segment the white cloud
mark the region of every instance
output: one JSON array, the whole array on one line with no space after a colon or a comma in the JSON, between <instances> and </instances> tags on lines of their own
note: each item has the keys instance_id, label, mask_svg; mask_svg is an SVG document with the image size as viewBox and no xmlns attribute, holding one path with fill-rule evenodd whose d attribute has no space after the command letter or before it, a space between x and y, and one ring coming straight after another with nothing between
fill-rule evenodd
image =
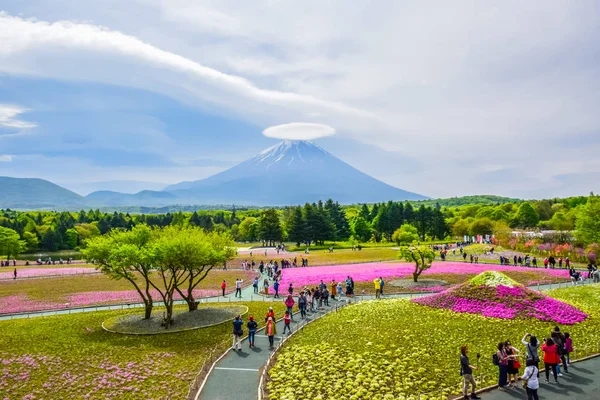
<instances>
[{"instance_id":1,"label":"white cloud","mask_svg":"<svg viewBox=\"0 0 600 400\"><path fill-rule=\"evenodd\" d=\"M20 129L24 129L36 127L36 124L20 120L15 118L15 117L30 110L19 107L19 106L4 104L0 104L0 127L13 128Z\"/></svg>"},{"instance_id":2,"label":"white cloud","mask_svg":"<svg viewBox=\"0 0 600 400\"><path fill-rule=\"evenodd\" d=\"M13 160L12 156L8 155L0 155L0 162L12 162Z\"/></svg>"},{"instance_id":3,"label":"white cloud","mask_svg":"<svg viewBox=\"0 0 600 400\"><path fill-rule=\"evenodd\" d=\"M288 140L311 140L334 135L336 133L335 129L328 125L313 123L290 123L269 127L263 131L263 135L267 137Z\"/></svg>"},{"instance_id":4,"label":"white cloud","mask_svg":"<svg viewBox=\"0 0 600 400\"><path fill-rule=\"evenodd\" d=\"M85 2L31 0L18 5L6 4L12 15L0 14L0 72L67 80L94 81L142 88L166 94L188 104L263 126L283 124L289 121L317 122L336 127L335 141L350 138L387 150L399 159L413 155L424 161L412 171L397 172L373 155L369 172L377 176L377 171L386 170L386 182L430 195L454 195L462 193L508 193L514 186L484 178L512 167L551 196L571 194L543 184L558 175L573 176L577 169L600 174L600 167L592 163L600 147L600 115L595 109L600 100L600 81L597 68L600 43L596 38L600 23L594 3L550 0L543 4L511 0L482 3L458 0L452 3L379 1L284 1L258 0L251 2L228 1L144 0L125 2L114 0L89 0Z\"/></svg>"}]
</instances>

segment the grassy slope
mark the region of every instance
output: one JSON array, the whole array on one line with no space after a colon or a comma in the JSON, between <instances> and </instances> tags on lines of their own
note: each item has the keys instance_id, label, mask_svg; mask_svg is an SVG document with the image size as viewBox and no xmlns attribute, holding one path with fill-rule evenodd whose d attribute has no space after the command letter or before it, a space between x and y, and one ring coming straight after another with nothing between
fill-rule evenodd
<instances>
[{"instance_id":1,"label":"grassy slope","mask_svg":"<svg viewBox=\"0 0 600 400\"><path fill-rule=\"evenodd\" d=\"M151 336L129 336L108 333L101 329L101 324L105 319L132 311L111 311L0 322L0 377L0 394L2 398L23 398L32 394L39 398L83 399L87 393L92 398L153 399L184 398L190 384L210 350L228 340L231 332L231 323L227 322L213 327L175 334ZM269 303L245 303L261 324ZM278 302L275 306L277 314L283 315L284 305ZM222 351L228 345L221 345ZM257 344L263 339L257 338Z\"/></svg>"}]
</instances>

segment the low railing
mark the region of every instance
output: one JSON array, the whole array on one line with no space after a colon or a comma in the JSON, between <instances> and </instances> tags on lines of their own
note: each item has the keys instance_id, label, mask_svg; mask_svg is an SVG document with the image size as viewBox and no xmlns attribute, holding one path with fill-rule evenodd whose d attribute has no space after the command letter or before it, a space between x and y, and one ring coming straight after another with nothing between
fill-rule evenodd
<instances>
[{"instance_id":1,"label":"low railing","mask_svg":"<svg viewBox=\"0 0 600 400\"><path fill-rule=\"evenodd\" d=\"M189 387L188 391L185 398L187 400L194 400L201 385L206 375L210 370L214 363L216 358L217 352L222 352L224 347L232 340L228 339L218 344L212 349L200 368L197 373Z\"/></svg>"}]
</instances>

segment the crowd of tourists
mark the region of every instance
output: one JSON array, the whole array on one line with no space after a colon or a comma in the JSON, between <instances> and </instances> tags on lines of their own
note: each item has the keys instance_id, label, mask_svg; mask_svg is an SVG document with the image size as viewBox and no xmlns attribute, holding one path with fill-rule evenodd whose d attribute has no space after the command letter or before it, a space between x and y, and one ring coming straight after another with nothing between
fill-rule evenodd
<instances>
[{"instance_id":1,"label":"crowd of tourists","mask_svg":"<svg viewBox=\"0 0 600 400\"><path fill-rule=\"evenodd\" d=\"M521 352L509 341L500 342L497 346L497 351L492 357L493 364L497 366L499 371L498 386L499 390L517 389L519 380L523 381L522 385L526 392L528 400L539 400L538 396L540 369L541 362L545 370L545 383L549 384L551 375L555 384L559 384L558 378L569 372L570 361L570 355L574 350L572 338L568 332L561 332L557 325L549 336L539 341L536 336L528 333L520 340L525 349ZM461 372L463 379L463 391L464 399L477 399L474 372L477 368L472 365L469 360L467 346L462 346L460 358ZM540 360L540 351L544 354ZM522 376L520 370L524 368Z\"/></svg>"}]
</instances>

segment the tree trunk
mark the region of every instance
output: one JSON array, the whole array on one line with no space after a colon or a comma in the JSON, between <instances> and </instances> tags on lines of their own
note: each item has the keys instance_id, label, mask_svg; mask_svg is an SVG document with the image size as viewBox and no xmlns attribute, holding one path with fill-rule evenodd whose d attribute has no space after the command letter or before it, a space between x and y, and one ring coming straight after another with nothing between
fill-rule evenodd
<instances>
[{"instance_id":1,"label":"tree trunk","mask_svg":"<svg viewBox=\"0 0 600 400\"><path fill-rule=\"evenodd\" d=\"M413 275L413 280L415 283L418 282L419 273L418 272L414 272Z\"/></svg>"},{"instance_id":2,"label":"tree trunk","mask_svg":"<svg viewBox=\"0 0 600 400\"><path fill-rule=\"evenodd\" d=\"M144 301L145 305L145 315L144 319L148 320L149 318L150 320L153 308L153 304L152 300L148 300Z\"/></svg>"},{"instance_id":3,"label":"tree trunk","mask_svg":"<svg viewBox=\"0 0 600 400\"><path fill-rule=\"evenodd\" d=\"M173 312L173 305L172 301L168 301L165 305L166 310L166 314L165 319L163 324L165 328L169 328L173 323L173 316L172 318Z\"/></svg>"}]
</instances>

